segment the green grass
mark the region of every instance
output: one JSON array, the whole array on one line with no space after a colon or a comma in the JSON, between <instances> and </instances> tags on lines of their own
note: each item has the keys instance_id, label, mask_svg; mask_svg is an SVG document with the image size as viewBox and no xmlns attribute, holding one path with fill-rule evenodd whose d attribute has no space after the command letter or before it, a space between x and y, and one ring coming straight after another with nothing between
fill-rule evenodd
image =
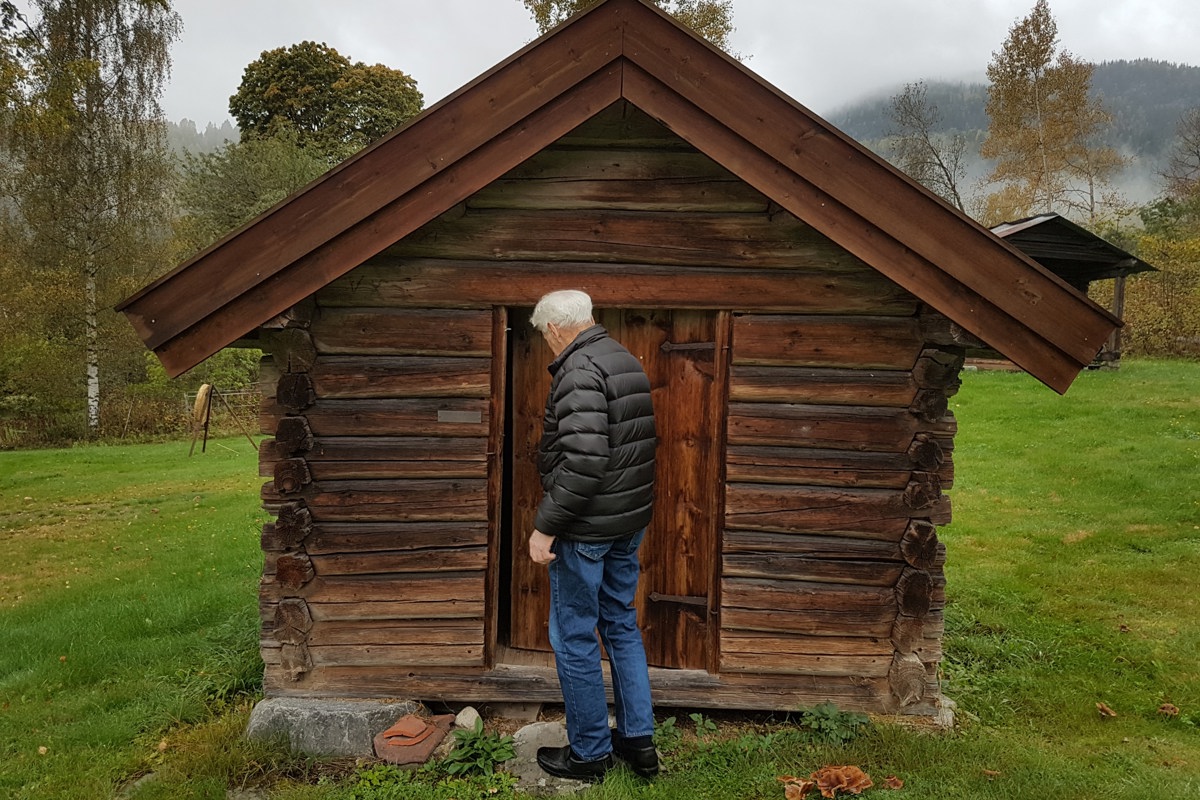
<instances>
[{"instance_id":1,"label":"green grass","mask_svg":"<svg viewBox=\"0 0 1200 800\"><path fill-rule=\"evenodd\" d=\"M108 797L116 784L145 770L163 734L180 724L199 720L259 679L255 586L262 562L256 549L263 516L256 508L257 458L248 441L209 442L208 453L187 458L187 443L0 453L0 797Z\"/></svg>"},{"instance_id":2,"label":"green grass","mask_svg":"<svg viewBox=\"0 0 1200 800\"><path fill-rule=\"evenodd\" d=\"M1200 363L1131 361L1118 372L1087 372L1063 398L1023 375L969 372L951 406L960 424L955 459L954 524L939 532L948 549L944 691L959 703L959 727L946 734L880 722L842 747L815 742L791 719L713 714L717 731L682 720L667 749L669 771L650 786L621 771L585 795L594 798L783 798L779 775L805 775L828 763L858 764L879 783L890 774L906 781L896 798L1031 798L1133 800L1200 796ZM0 454L0 798L103 798L145 773L156 777L131 793L134 798L224 798L227 787L268 786L272 800L369 800L513 796L503 782L447 782L437 767L389 784L384 774L292 757L275 746L240 739L254 687L259 528L255 456L244 440L229 439L188 460L186 443ZM1119 716L1102 720L1097 703L1107 703ZM1157 712L1168 701L1182 710L1175 718ZM865 796L892 796L876 787Z\"/></svg>"}]
</instances>

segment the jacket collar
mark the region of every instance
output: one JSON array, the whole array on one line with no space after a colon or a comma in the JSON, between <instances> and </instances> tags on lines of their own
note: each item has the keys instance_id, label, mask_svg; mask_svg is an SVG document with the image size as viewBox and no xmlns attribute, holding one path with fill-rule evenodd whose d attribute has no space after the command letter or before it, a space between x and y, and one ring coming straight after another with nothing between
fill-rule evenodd
<instances>
[{"instance_id":1,"label":"jacket collar","mask_svg":"<svg viewBox=\"0 0 1200 800\"><path fill-rule=\"evenodd\" d=\"M577 335L549 365L548 370L552 376L556 374L561 365L572 353L597 340L609 336L607 331L601 324L595 324L581 331Z\"/></svg>"}]
</instances>

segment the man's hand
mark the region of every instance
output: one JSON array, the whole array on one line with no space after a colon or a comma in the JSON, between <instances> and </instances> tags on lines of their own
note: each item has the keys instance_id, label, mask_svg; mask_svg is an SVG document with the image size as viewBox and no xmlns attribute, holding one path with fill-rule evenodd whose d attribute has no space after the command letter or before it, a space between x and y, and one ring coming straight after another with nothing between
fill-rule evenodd
<instances>
[{"instance_id":1,"label":"man's hand","mask_svg":"<svg viewBox=\"0 0 1200 800\"><path fill-rule=\"evenodd\" d=\"M531 558L536 564L547 565L556 558L555 554L550 550L556 537L547 535L534 528L530 536L529 543L529 553Z\"/></svg>"}]
</instances>

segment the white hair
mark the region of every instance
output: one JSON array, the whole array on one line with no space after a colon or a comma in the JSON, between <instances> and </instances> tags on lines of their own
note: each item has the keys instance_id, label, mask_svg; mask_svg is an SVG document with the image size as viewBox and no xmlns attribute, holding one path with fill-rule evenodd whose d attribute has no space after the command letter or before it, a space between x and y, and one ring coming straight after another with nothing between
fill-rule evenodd
<instances>
[{"instance_id":1,"label":"white hair","mask_svg":"<svg viewBox=\"0 0 1200 800\"><path fill-rule=\"evenodd\" d=\"M562 290L549 293L541 297L534 309L530 319L532 325L541 333L545 333L547 324L553 324L559 328L570 329L588 326L594 323L592 312L592 301L589 295L579 290Z\"/></svg>"}]
</instances>

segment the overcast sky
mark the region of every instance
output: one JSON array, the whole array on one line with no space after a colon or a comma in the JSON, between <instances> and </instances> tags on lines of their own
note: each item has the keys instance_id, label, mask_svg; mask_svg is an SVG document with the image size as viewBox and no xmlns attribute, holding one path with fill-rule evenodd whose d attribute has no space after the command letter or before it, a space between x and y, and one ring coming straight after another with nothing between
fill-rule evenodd
<instances>
[{"instance_id":1,"label":"overcast sky","mask_svg":"<svg viewBox=\"0 0 1200 800\"><path fill-rule=\"evenodd\" d=\"M167 119L218 123L228 118L228 97L236 91L244 67L263 51L308 40L324 42L353 61L384 64L413 75L429 106L535 39L538 31L519 0L177 0L173 4L184 20L184 33L173 49L173 76L162 102ZM981 80L992 52L1000 48L1010 26L1031 11L1035 0L734 0L733 48L751 69L820 115L873 94L891 94L904 83L922 79ZM1050 7L1058 26L1061 47L1088 61L1150 58L1200 66L1200 2L1196 0L1051 0Z\"/></svg>"}]
</instances>

